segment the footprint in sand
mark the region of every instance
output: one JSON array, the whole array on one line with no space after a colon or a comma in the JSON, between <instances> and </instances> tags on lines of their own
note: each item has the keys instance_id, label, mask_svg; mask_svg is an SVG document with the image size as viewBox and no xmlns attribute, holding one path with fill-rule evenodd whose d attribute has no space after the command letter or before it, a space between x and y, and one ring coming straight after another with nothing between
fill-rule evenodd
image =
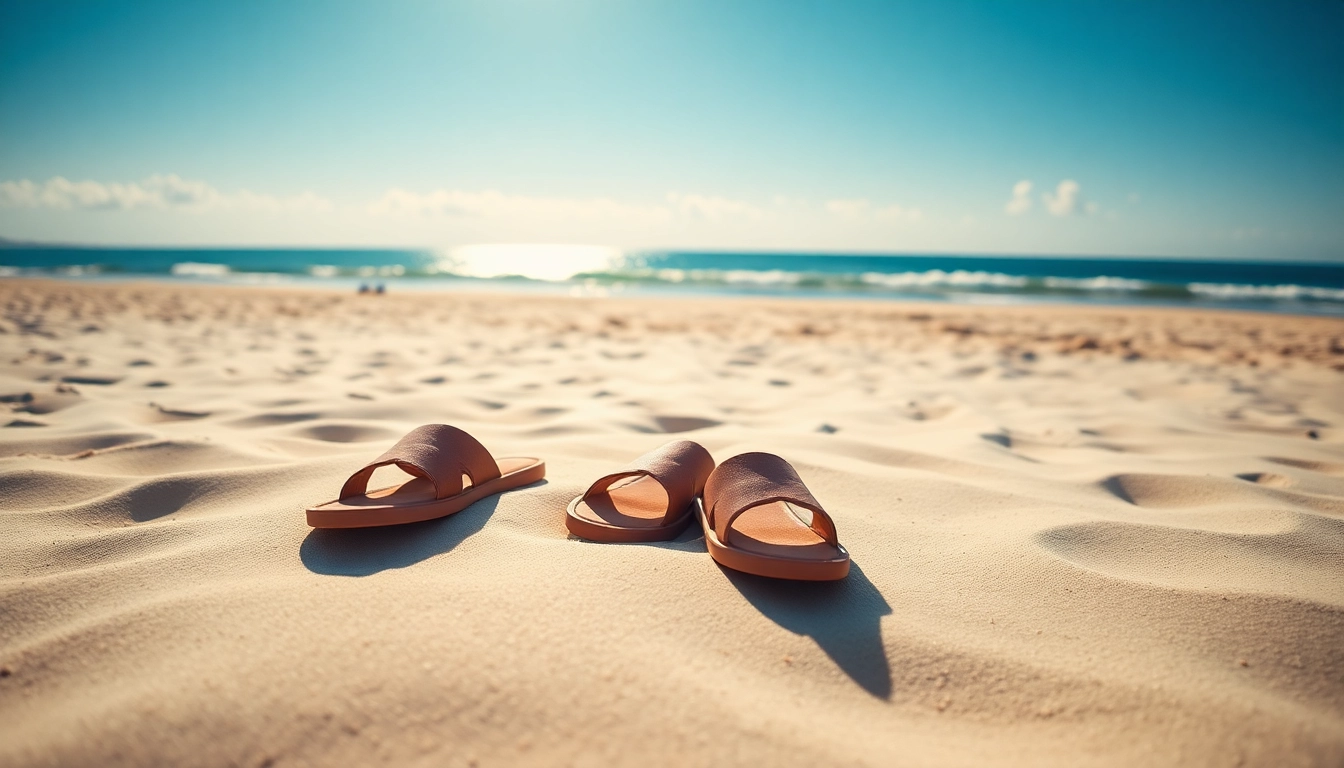
<instances>
[{"instance_id":1,"label":"footprint in sand","mask_svg":"<svg viewBox=\"0 0 1344 768\"><path fill-rule=\"evenodd\" d=\"M1010 450L1013 446L1013 440L1009 435L1000 433L983 433L979 436L984 440L1000 446Z\"/></svg>"},{"instance_id":2,"label":"footprint in sand","mask_svg":"<svg viewBox=\"0 0 1344 768\"><path fill-rule=\"evenodd\" d=\"M234 420L228 423L229 426L243 428L270 427L321 418L321 414L314 412L303 412L301 413L278 413L258 414Z\"/></svg>"},{"instance_id":3,"label":"footprint in sand","mask_svg":"<svg viewBox=\"0 0 1344 768\"><path fill-rule=\"evenodd\" d=\"M291 407L303 404L309 401L305 399L297 398L281 398L283 399L255 401L255 405L264 408L284 408Z\"/></svg>"},{"instance_id":4,"label":"footprint in sand","mask_svg":"<svg viewBox=\"0 0 1344 768\"><path fill-rule=\"evenodd\" d=\"M66 507L103 496L125 487L125 478L89 474L81 472L67 472L44 468L40 469L18 469L0 472L0 485L5 488L6 512L38 511L55 507Z\"/></svg>"},{"instance_id":5,"label":"footprint in sand","mask_svg":"<svg viewBox=\"0 0 1344 768\"><path fill-rule=\"evenodd\" d=\"M118 383L123 377L112 375L68 375L60 377L62 382L68 384L100 386L109 386Z\"/></svg>"},{"instance_id":6,"label":"footprint in sand","mask_svg":"<svg viewBox=\"0 0 1344 768\"><path fill-rule=\"evenodd\" d=\"M943 418L955 411L957 407L955 403L934 401L928 402L921 402L917 400L909 400L901 410L906 417L917 421L934 420Z\"/></svg>"},{"instance_id":7,"label":"footprint in sand","mask_svg":"<svg viewBox=\"0 0 1344 768\"><path fill-rule=\"evenodd\" d=\"M1192 592L1219 592L1238 591L1277 595L1344 607L1344 591L1338 586L1344 575L1344 521L1298 514L1296 526L1277 533L1235 533L1110 521L1099 521L1054 527L1036 534L1035 541L1042 549L1076 566L1115 579Z\"/></svg>"},{"instance_id":8,"label":"footprint in sand","mask_svg":"<svg viewBox=\"0 0 1344 768\"><path fill-rule=\"evenodd\" d=\"M342 443L367 442L394 439L400 435L396 431L377 425L332 423L306 426L293 430L291 434L297 437L329 442Z\"/></svg>"},{"instance_id":9,"label":"footprint in sand","mask_svg":"<svg viewBox=\"0 0 1344 768\"><path fill-rule=\"evenodd\" d=\"M656 416L654 421L660 431L667 433L679 433L703 429L720 425L722 422L710 419L695 417L673 416Z\"/></svg>"},{"instance_id":10,"label":"footprint in sand","mask_svg":"<svg viewBox=\"0 0 1344 768\"><path fill-rule=\"evenodd\" d=\"M1101 481L1101 486L1115 497L1135 506L1168 509L1196 507L1205 505L1247 500L1249 489L1228 478L1220 478L1203 476L1132 473L1112 476Z\"/></svg>"},{"instance_id":11,"label":"footprint in sand","mask_svg":"<svg viewBox=\"0 0 1344 768\"><path fill-rule=\"evenodd\" d=\"M1237 478L1253 483L1269 487L1284 488L1294 485L1295 481L1291 478L1281 474L1262 472L1255 472L1251 473L1245 473L1236 475Z\"/></svg>"},{"instance_id":12,"label":"footprint in sand","mask_svg":"<svg viewBox=\"0 0 1344 768\"><path fill-rule=\"evenodd\" d=\"M0 403L8 404L13 412L37 415L48 414L65 409L83 401L82 397L72 388L65 386L59 386L52 391L35 393L29 392L10 394L0 396Z\"/></svg>"},{"instance_id":13,"label":"footprint in sand","mask_svg":"<svg viewBox=\"0 0 1344 768\"><path fill-rule=\"evenodd\" d=\"M1264 457L1265 461L1296 468L1333 476L1344 476L1344 463L1297 459L1280 457Z\"/></svg>"},{"instance_id":14,"label":"footprint in sand","mask_svg":"<svg viewBox=\"0 0 1344 768\"><path fill-rule=\"evenodd\" d=\"M152 521L177 513L205 496L200 478L186 476L151 478L97 499L77 505L65 513L73 519L99 527L119 527L126 523L140 523Z\"/></svg>"},{"instance_id":15,"label":"footprint in sand","mask_svg":"<svg viewBox=\"0 0 1344 768\"><path fill-rule=\"evenodd\" d=\"M193 411L182 409L175 409L152 402L147 405L152 410L147 420L154 422L161 422L191 420L209 417L212 413L208 411Z\"/></svg>"},{"instance_id":16,"label":"footprint in sand","mask_svg":"<svg viewBox=\"0 0 1344 768\"><path fill-rule=\"evenodd\" d=\"M1306 493L1297 488L1290 490L1281 483L1298 484L1291 479L1276 475L1267 476L1264 481L1247 482L1248 476L1231 477L1134 473L1116 475L1101 481L1100 486L1121 500L1141 508L1186 511L1210 511L1234 509L1261 510L1267 513L1288 509L1309 510L1313 513L1335 516L1344 514L1344 503L1335 493ZM1262 473L1253 473L1258 479Z\"/></svg>"},{"instance_id":17,"label":"footprint in sand","mask_svg":"<svg viewBox=\"0 0 1344 768\"><path fill-rule=\"evenodd\" d=\"M19 442L0 444L0 456L34 455L72 459L80 459L89 457L107 449L152 441L157 436L142 432L122 432L118 431L63 437L34 438Z\"/></svg>"}]
</instances>

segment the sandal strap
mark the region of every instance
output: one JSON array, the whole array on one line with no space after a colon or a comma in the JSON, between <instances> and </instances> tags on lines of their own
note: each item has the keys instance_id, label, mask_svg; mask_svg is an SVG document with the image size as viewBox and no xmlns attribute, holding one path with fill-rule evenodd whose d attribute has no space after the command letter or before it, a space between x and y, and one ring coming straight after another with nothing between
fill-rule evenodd
<instances>
[{"instance_id":1,"label":"sandal strap","mask_svg":"<svg viewBox=\"0 0 1344 768\"><path fill-rule=\"evenodd\" d=\"M367 484L376 468L394 464L410 475L428 480L435 487L435 499L442 499L459 494L463 491L462 475L467 475L475 487L501 476L497 462L483 445L465 431L449 425L433 424L418 427L410 432L374 461L356 472L344 484L339 498L344 499L365 494Z\"/></svg>"},{"instance_id":2,"label":"sandal strap","mask_svg":"<svg viewBox=\"0 0 1344 768\"><path fill-rule=\"evenodd\" d=\"M668 524L680 517L695 497L701 494L707 480L714 468L714 461L707 450L694 441L680 440L670 442L637 458L616 472L604 476L595 481L583 495L583 499L608 490L615 482L626 478L644 476L651 477L662 486L668 495L668 508L662 523Z\"/></svg>"},{"instance_id":3,"label":"sandal strap","mask_svg":"<svg viewBox=\"0 0 1344 768\"><path fill-rule=\"evenodd\" d=\"M746 510L769 503L783 501L810 510L813 514L811 527L831 545L838 546L838 538L833 521L809 491L790 464L780 457L769 453L753 452L735 456L719 464L707 481L704 490L704 502L708 518L720 542L727 545L729 530L734 520Z\"/></svg>"}]
</instances>

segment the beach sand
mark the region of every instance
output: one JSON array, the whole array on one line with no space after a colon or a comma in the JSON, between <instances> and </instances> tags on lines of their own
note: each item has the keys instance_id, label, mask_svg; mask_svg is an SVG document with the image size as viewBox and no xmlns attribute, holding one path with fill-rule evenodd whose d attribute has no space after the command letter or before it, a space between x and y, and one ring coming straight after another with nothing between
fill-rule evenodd
<instances>
[{"instance_id":1,"label":"beach sand","mask_svg":"<svg viewBox=\"0 0 1344 768\"><path fill-rule=\"evenodd\" d=\"M0 759L0 765L1063 765L1342 765L1344 760L1344 320L1166 309L966 306L719 299L599 299L430 293L363 297L312 290L10 280L0 281L0 397ZM599 545L567 536L563 507L595 478L674 437L698 440L720 460L751 449L784 455L832 515L855 566L844 583L779 583L723 571L707 555L697 527L663 545ZM549 478L438 521L377 530L312 531L302 509L334 497L344 479L411 428L434 421L464 427L496 454L544 457Z\"/></svg>"}]
</instances>

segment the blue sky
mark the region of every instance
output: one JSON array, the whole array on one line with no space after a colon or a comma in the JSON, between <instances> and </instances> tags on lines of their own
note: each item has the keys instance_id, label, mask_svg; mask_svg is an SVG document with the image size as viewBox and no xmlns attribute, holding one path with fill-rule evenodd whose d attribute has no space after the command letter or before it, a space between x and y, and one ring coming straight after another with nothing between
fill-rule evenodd
<instances>
[{"instance_id":1,"label":"blue sky","mask_svg":"<svg viewBox=\"0 0 1344 768\"><path fill-rule=\"evenodd\" d=\"M0 0L0 237L54 241L131 244L457 245L482 242L566 242L634 247L1344 258L1344 23L1342 3L940 2L919 3L494 0L490 2L61 3Z\"/></svg>"}]
</instances>

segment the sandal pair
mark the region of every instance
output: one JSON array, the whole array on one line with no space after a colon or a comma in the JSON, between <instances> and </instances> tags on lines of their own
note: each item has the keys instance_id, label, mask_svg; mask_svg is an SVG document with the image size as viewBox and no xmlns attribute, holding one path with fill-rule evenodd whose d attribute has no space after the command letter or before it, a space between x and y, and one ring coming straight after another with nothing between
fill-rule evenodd
<instances>
[{"instance_id":1,"label":"sandal pair","mask_svg":"<svg viewBox=\"0 0 1344 768\"><path fill-rule=\"evenodd\" d=\"M846 577L851 560L838 541L834 523L785 459L766 453L743 453L716 466L708 451L694 442L682 440L669 443L602 477L567 506L566 527L580 538L605 542L647 542L674 538L698 517L710 556L723 567L767 577L802 580L834 580ZM425 425L409 432L390 449L349 477L336 500L306 509L307 523L314 528L358 528L419 522L454 514L484 498L544 479L545 462L531 457L496 458L467 432L448 425ZM393 465L412 476L411 480L369 492L367 486L376 468Z\"/></svg>"},{"instance_id":2,"label":"sandal pair","mask_svg":"<svg viewBox=\"0 0 1344 768\"><path fill-rule=\"evenodd\" d=\"M710 556L721 565L737 571L773 578L818 581L843 579L849 573L850 557L838 540L834 523L800 479L793 467L780 457L769 453L744 453L716 465L707 450L693 441L673 441L636 459L621 470L599 478L584 494L572 500L567 509L566 526L573 535L600 542L647 542L674 538L698 517Z\"/></svg>"}]
</instances>

